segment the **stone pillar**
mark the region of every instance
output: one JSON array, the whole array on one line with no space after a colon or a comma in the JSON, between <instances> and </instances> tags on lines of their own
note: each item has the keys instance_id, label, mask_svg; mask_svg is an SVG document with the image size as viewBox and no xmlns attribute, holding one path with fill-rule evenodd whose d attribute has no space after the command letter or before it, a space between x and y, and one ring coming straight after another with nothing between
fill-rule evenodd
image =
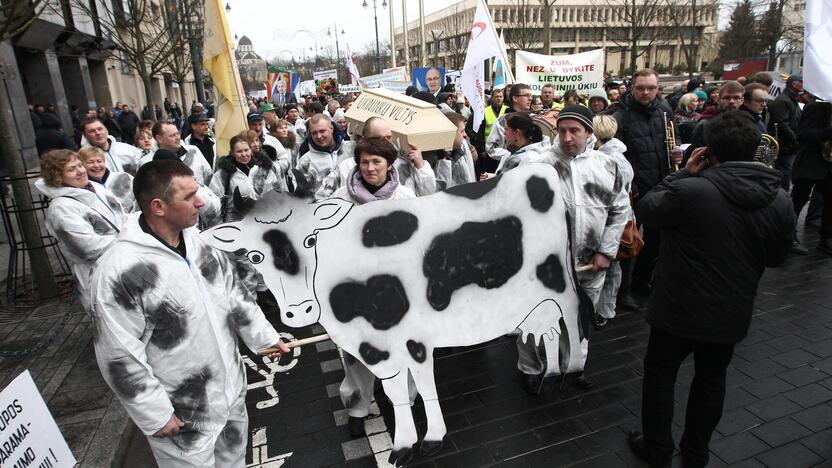
<instances>
[{"instance_id":1,"label":"stone pillar","mask_svg":"<svg viewBox=\"0 0 832 468\"><path fill-rule=\"evenodd\" d=\"M73 104L78 105L82 114L88 109L97 107L87 61L85 57L59 57L60 70L64 80L64 87L69 105Z\"/></svg>"},{"instance_id":2,"label":"stone pillar","mask_svg":"<svg viewBox=\"0 0 832 468\"><path fill-rule=\"evenodd\" d=\"M107 106L108 109L115 105L115 101L124 100L119 97L114 98L110 90L110 86L109 77L106 69L107 62L95 60L88 60L89 73L91 80L93 96L99 106Z\"/></svg>"},{"instance_id":3,"label":"stone pillar","mask_svg":"<svg viewBox=\"0 0 832 468\"><path fill-rule=\"evenodd\" d=\"M39 158L35 143L36 138L28 108L20 70L11 44L9 40L0 42L0 91L7 96L10 107L10 112L6 114L7 120L6 124L13 126L11 130L12 137L16 136L16 141L10 142L20 149L26 171L39 169Z\"/></svg>"},{"instance_id":4,"label":"stone pillar","mask_svg":"<svg viewBox=\"0 0 832 468\"><path fill-rule=\"evenodd\" d=\"M54 104L65 132L71 136L73 127L60 69L54 49L50 48L40 53L20 54L18 64L22 75L28 78L26 83L27 95L32 104L41 103L45 105L49 103Z\"/></svg>"}]
</instances>

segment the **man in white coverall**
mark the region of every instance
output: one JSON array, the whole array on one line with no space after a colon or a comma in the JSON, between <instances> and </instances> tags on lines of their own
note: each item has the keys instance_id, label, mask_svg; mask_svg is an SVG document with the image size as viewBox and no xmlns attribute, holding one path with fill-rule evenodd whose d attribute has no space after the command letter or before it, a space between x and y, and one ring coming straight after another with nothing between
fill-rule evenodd
<instances>
[{"instance_id":1,"label":"man in white coverall","mask_svg":"<svg viewBox=\"0 0 832 468\"><path fill-rule=\"evenodd\" d=\"M195 227L202 202L196 194L198 187L191 170L179 161L160 160L147 163L140 168L134 181L134 193L142 212L130 216L125 222L119 238L94 267L91 283L92 316L96 356L103 376L136 424L146 434L159 467L240 467L245 465L248 419L245 405L246 377L236 342L238 335L251 350L260 351L273 346L281 350L268 355L272 359L288 351L247 290L235 279L225 256L204 243ZM258 261L254 257L262 253L250 252L250 261Z\"/></svg>"}]
</instances>

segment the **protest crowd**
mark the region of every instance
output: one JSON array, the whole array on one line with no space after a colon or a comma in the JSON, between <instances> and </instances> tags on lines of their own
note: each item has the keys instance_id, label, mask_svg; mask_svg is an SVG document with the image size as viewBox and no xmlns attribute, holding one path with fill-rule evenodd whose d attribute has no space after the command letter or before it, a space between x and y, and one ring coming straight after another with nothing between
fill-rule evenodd
<instances>
[{"instance_id":1,"label":"protest crowd","mask_svg":"<svg viewBox=\"0 0 832 468\"><path fill-rule=\"evenodd\" d=\"M806 255L812 247L832 257L832 106L804 91L802 76L789 76L785 92L772 101L767 97L772 78L766 73L714 85L697 76L672 89L662 89L657 72L645 68L619 80L608 75L595 89L557 91L549 83L533 93L530 83L517 82L486 91L483 117L477 122L469 99L449 81L441 83L437 69L426 72L426 87L410 86L404 95L435 106L456 130L452 147L435 151L400 145L387 119L372 116L358 128L347 118L358 93L275 94L269 99L248 98L247 130L230 139L228 154L219 154L212 128L216 118L212 104L193 103L186 117L177 103L136 112L124 104L74 114L75 134L65 135L49 106L32 106L43 173L36 188L51 200L46 224L72 267L81 301L94 322L96 355L103 375L148 441L159 466L244 466L247 428L245 373L237 343L275 359L290 351L263 313L276 307L275 299L251 264L251 252L224 253L200 239L198 231L242 219L269 191L284 192L316 203L334 196L360 205L377 201L425 197L466 184L485 184L518 167L536 164L554 166L561 181L578 284L594 305L593 327L598 331L615 323L616 310L644 310L651 329L644 365L642 431L629 434L628 442L637 455L657 467L668 463L676 449L672 429L675 378L682 360L693 353L696 367L679 447L688 466L706 466L711 435L722 417L726 374L735 346L748 332L758 282L765 268L779 266L789 254ZM350 435L362 436L376 378L360 360L345 358L341 397L349 413ZM544 384L545 355L517 337L519 379L529 393L538 393ZM820 244L810 247L798 241L798 219L808 203L804 229L820 229ZM780 144L776 161L760 159L765 133ZM291 250L273 261L291 269ZM582 376L575 381L581 389L592 389L593 381Z\"/></svg>"}]
</instances>

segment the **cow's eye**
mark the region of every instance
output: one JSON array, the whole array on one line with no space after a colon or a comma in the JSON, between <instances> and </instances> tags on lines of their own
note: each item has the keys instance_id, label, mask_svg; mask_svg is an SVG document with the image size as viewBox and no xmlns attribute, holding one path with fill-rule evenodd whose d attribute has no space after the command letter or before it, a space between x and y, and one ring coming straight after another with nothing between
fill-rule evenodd
<instances>
[{"instance_id":1,"label":"cow's eye","mask_svg":"<svg viewBox=\"0 0 832 468\"><path fill-rule=\"evenodd\" d=\"M311 248L316 245L316 241L317 241L315 233L306 237L303 242L303 246L306 248Z\"/></svg>"},{"instance_id":2,"label":"cow's eye","mask_svg":"<svg viewBox=\"0 0 832 468\"><path fill-rule=\"evenodd\" d=\"M255 250L252 250L247 253L247 257L249 261L253 264L257 264L261 263L264 259L264 255L259 251Z\"/></svg>"}]
</instances>

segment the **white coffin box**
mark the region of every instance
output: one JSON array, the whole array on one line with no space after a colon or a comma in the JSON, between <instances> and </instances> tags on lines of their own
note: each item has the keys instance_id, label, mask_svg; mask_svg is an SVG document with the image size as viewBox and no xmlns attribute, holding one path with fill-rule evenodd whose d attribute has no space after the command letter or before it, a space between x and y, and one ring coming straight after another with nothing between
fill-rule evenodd
<instances>
[{"instance_id":1,"label":"white coffin box","mask_svg":"<svg viewBox=\"0 0 832 468\"><path fill-rule=\"evenodd\" d=\"M365 89L345 114L350 127L355 133L363 134L363 125L370 117L381 117L390 124L394 137L399 140L400 148L408 148L408 144L412 144L421 151L438 150L442 149L447 150L452 149L454 138L457 131L454 124L450 122L436 106L429 103L384 89Z\"/></svg>"}]
</instances>

